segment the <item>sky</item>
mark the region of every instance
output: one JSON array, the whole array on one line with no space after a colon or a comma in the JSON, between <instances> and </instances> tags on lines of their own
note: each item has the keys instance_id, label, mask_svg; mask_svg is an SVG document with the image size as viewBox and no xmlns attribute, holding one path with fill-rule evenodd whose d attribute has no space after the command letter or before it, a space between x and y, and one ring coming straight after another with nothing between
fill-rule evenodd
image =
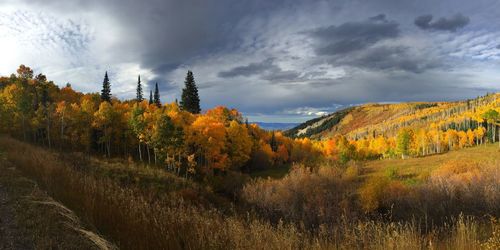
<instances>
[{"instance_id":1,"label":"sky","mask_svg":"<svg viewBox=\"0 0 500 250\"><path fill-rule=\"evenodd\" d=\"M418 1L396 0L256 0L252 1L216 0L59 0L0 0L0 75L11 75L20 64L25 64L62 87L68 82L77 90L85 92L100 92L105 70L109 74L113 95L123 99L134 98L137 78L140 73L146 93L158 82L163 102L171 102L180 97L187 71L192 69L199 89L201 104L204 110L220 105L238 109L251 121L274 122L300 122L332 112L343 107L371 102L442 101L463 99L500 91L500 1L488 0L422 0Z\"/></svg>"}]
</instances>

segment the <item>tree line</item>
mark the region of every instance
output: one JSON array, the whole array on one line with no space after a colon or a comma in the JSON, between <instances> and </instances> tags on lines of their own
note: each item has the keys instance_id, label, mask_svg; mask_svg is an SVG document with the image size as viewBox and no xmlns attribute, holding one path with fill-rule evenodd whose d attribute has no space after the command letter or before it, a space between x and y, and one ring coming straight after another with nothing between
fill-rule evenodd
<instances>
[{"instance_id":1,"label":"tree line","mask_svg":"<svg viewBox=\"0 0 500 250\"><path fill-rule=\"evenodd\" d=\"M265 131L255 124L250 124L238 110L220 106L201 112L199 95L193 73L188 71L185 79L180 102L176 101L161 103L158 83L150 94L149 101L144 98L140 75L137 80L136 99L120 100L113 96L111 90L111 81L106 71L100 93L82 93L74 90L69 83L61 89L42 74L35 75L29 67L21 65L16 73L8 77L0 77L0 131L25 140L61 150L78 151L108 157L123 157L164 168L183 176L202 176L207 174L222 173L229 170L251 171L295 163L313 166L323 160L346 162L350 160L376 159L386 157L403 157L427 155L497 141L499 122L499 93L468 101L469 108L456 104L423 106L399 118L396 132L384 132L379 128L377 133L362 131L355 135L337 135L327 140L311 140L307 138L293 139L283 135L281 131ZM443 113L447 114L446 118L425 123L408 121L421 121L423 116L438 117Z\"/></svg>"},{"instance_id":2,"label":"tree line","mask_svg":"<svg viewBox=\"0 0 500 250\"><path fill-rule=\"evenodd\" d=\"M21 139L61 150L78 151L108 157L128 157L149 164L163 167L180 175L199 175L230 170L248 171L290 163L293 141L280 133L266 131L253 124L249 124L237 110L219 106L201 113L200 100L193 72L187 71L180 102L161 103L158 85L151 91L149 101L144 98L143 88L140 75L137 79L136 98L128 100L120 100L112 95L111 81L106 71L100 93L82 93L74 90L70 84L60 88L42 74L34 76L32 68L21 65L16 74L0 78L0 130Z\"/></svg>"}]
</instances>

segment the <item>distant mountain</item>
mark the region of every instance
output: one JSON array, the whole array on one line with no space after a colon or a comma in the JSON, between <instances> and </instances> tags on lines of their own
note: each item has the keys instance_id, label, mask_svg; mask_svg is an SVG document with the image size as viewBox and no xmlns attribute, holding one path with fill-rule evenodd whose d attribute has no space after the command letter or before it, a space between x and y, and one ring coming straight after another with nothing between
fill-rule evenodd
<instances>
[{"instance_id":1,"label":"distant mountain","mask_svg":"<svg viewBox=\"0 0 500 250\"><path fill-rule=\"evenodd\" d=\"M262 129L269 130L285 130L290 129L300 124L298 123L276 123L258 122L251 122L259 125Z\"/></svg>"}]
</instances>

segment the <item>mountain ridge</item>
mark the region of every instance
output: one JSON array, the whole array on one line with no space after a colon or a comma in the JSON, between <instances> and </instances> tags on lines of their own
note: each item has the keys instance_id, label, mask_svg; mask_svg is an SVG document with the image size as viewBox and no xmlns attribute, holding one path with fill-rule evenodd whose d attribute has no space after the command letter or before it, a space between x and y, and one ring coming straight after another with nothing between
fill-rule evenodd
<instances>
[{"instance_id":1,"label":"mountain ridge","mask_svg":"<svg viewBox=\"0 0 500 250\"><path fill-rule=\"evenodd\" d=\"M453 122L458 123L470 122L473 120L482 122L478 115L478 111L491 107L497 107L500 97L500 93L492 93L472 99L454 101L426 102L382 103L369 103L346 108L318 118L312 119L286 131L285 135L295 138L326 139L331 138L338 134L341 134L355 139L365 137L371 135L393 135L402 127L426 127L432 124L447 123Z\"/></svg>"}]
</instances>

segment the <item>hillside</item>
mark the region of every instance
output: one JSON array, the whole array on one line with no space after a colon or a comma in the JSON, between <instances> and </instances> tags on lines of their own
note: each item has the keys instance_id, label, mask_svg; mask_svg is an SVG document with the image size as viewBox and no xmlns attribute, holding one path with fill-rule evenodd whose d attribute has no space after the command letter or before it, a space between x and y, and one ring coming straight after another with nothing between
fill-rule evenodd
<instances>
[{"instance_id":1,"label":"hillside","mask_svg":"<svg viewBox=\"0 0 500 250\"><path fill-rule=\"evenodd\" d=\"M381 104L373 103L347 108L328 115L310 120L291 129L284 133L291 137L307 137L313 139L327 139L339 134L355 139L377 135L392 136L396 134L399 129L403 127L422 128L427 128L433 125L443 126L452 125L449 127L464 129L474 126L473 121L479 122L483 122L480 117L480 113L489 108L498 108L500 93L495 93L473 99L451 102L418 102L391 104Z\"/></svg>"},{"instance_id":2,"label":"hillside","mask_svg":"<svg viewBox=\"0 0 500 250\"><path fill-rule=\"evenodd\" d=\"M285 130L290 129L300 124L298 123L282 123L264 122L254 122L254 124L256 124L261 128L265 130L270 130L268 131L276 130L274 131L281 130Z\"/></svg>"},{"instance_id":3,"label":"hillside","mask_svg":"<svg viewBox=\"0 0 500 250\"><path fill-rule=\"evenodd\" d=\"M438 154L424 157L420 157L405 159L386 159L371 161L367 161L362 164L363 166L364 177L378 176L387 174L388 170L396 170L401 179L408 180L412 180L424 177L442 165L448 162L472 162L476 163L481 162L493 162L498 161L500 154L500 149L498 145L486 144L485 145L457 150L442 154Z\"/></svg>"},{"instance_id":4,"label":"hillside","mask_svg":"<svg viewBox=\"0 0 500 250\"><path fill-rule=\"evenodd\" d=\"M58 201L49 196L45 190L36 182L26 177L19 167L10 160L8 155L0 147L0 249L53 249L56 244L59 249L116 249L116 247L96 233L95 228L79 218L76 214Z\"/></svg>"}]
</instances>

